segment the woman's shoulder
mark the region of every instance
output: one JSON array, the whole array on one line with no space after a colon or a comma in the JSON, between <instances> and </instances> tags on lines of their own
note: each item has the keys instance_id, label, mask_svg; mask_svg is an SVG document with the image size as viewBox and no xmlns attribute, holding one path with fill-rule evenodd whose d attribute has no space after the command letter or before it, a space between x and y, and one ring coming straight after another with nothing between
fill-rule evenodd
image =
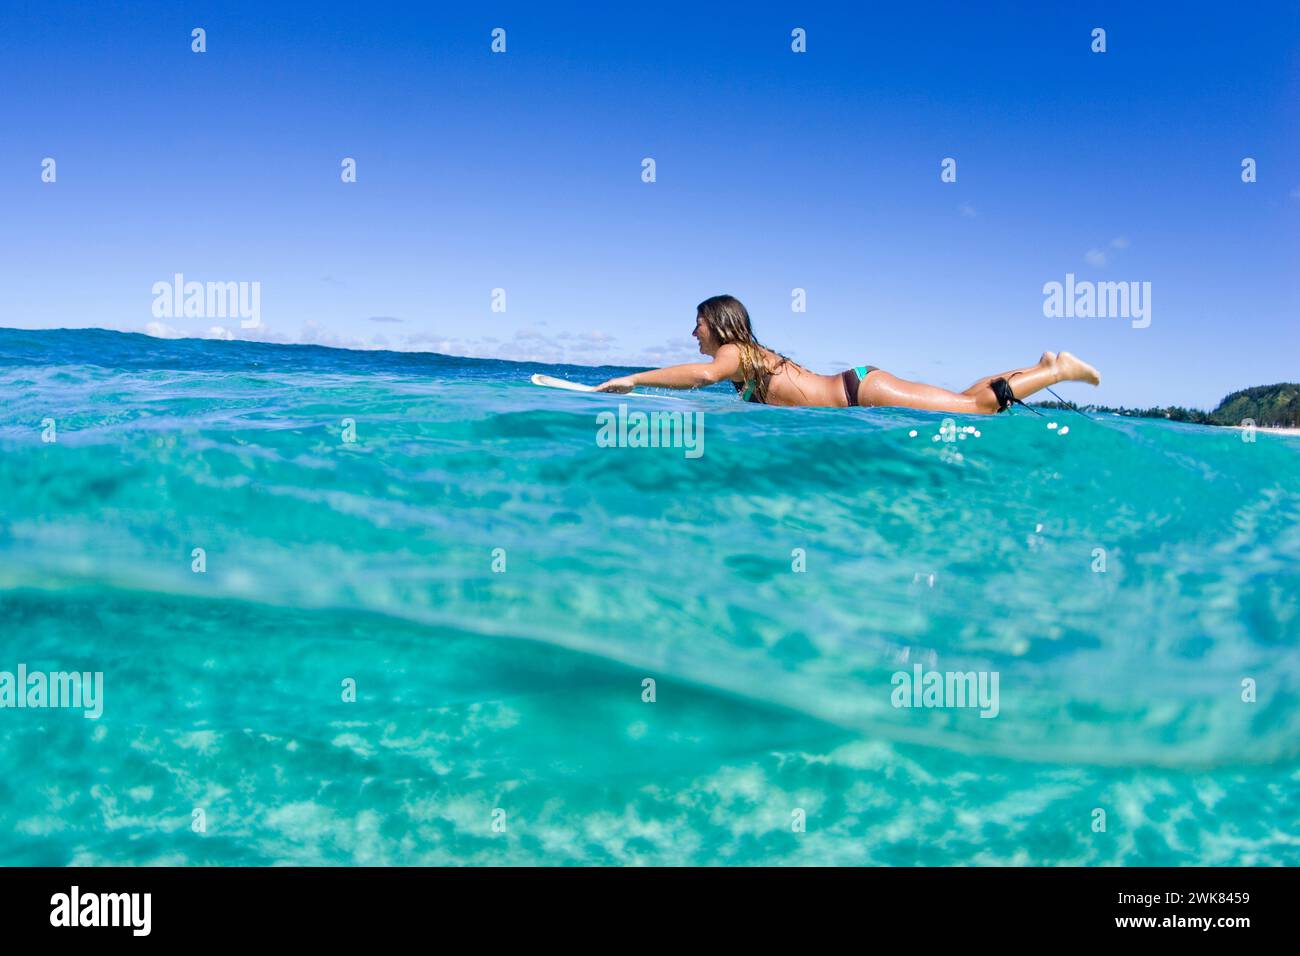
<instances>
[{"instance_id":1,"label":"woman's shoulder","mask_svg":"<svg viewBox=\"0 0 1300 956\"><path fill-rule=\"evenodd\" d=\"M729 376L740 373L742 355L739 346L734 343L723 343L713 358L714 365L722 365L727 367Z\"/></svg>"}]
</instances>

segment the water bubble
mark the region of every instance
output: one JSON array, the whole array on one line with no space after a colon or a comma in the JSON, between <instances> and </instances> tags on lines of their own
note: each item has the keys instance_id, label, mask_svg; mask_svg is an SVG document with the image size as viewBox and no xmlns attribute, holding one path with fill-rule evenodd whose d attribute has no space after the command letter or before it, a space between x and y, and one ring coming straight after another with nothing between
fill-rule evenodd
<instances>
[{"instance_id":1,"label":"water bubble","mask_svg":"<svg viewBox=\"0 0 1300 956\"><path fill-rule=\"evenodd\" d=\"M1058 427L1058 423L1054 422L1049 422L1046 427L1050 430L1054 430Z\"/></svg>"},{"instance_id":2,"label":"water bubble","mask_svg":"<svg viewBox=\"0 0 1300 956\"><path fill-rule=\"evenodd\" d=\"M909 437L913 438L917 436L918 432L914 429L909 432Z\"/></svg>"},{"instance_id":3,"label":"water bubble","mask_svg":"<svg viewBox=\"0 0 1300 956\"><path fill-rule=\"evenodd\" d=\"M1065 426L1060 428L1058 434L1063 435L1068 434L1069 430L1069 426Z\"/></svg>"}]
</instances>

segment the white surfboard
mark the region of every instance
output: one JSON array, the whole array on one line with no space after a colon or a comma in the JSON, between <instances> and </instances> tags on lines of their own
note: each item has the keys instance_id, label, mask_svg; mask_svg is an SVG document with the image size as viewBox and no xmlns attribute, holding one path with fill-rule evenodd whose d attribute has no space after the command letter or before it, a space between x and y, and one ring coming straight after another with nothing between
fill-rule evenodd
<instances>
[{"instance_id":1,"label":"white surfboard","mask_svg":"<svg viewBox=\"0 0 1300 956\"><path fill-rule=\"evenodd\" d=\"M560 379L540 374L535 374L530 377L533 384L547 387L573 391L588 392L594 392L596 388L592 386Z\"/></svg>"},{"instance_id":2,"label":"white surfboard","mask_svg":"<svg viewBox=\"0 0 1300 956\"><path fill-rule=\"evenodd\" d=\"M627 393L597 392L594 386L587 385L540 374L533 374L530 381L536 385L564 390L599 394L614 397L622 397L628 395L646 398L664 398L676 400L681 400L679 396L666 395L657 393L633 392Z\"/></svg>"}]
</instances>

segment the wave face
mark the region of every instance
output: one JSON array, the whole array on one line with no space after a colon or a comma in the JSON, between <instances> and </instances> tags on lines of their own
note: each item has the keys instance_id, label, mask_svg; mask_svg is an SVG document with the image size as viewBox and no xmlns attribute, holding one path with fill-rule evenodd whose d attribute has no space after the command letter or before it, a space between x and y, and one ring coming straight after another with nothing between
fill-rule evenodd
<instances>
[{"instance_id":1,"label":"wave face","mask_svg":"<svg viewBox=\"0 0 1300 956\"><path fill-rule=\"evenodd\" d=\"M164 341L107 331L0 332L0 669L102 671L105 709L97 721L70 710L0 709L0 863L465 863L1300 864L1300 674L1300 439L1059 412L964 419L893 410L778 409L743 404L721 387L680 399L581 395L531 386L533 371L592 383L619 371L236 342ZM600 446L598 413L627 410L701 414L705 450ZM926 671L998 674L997 716L967 707L894 707L894 676Z\"/></svg>"}]
</instances>

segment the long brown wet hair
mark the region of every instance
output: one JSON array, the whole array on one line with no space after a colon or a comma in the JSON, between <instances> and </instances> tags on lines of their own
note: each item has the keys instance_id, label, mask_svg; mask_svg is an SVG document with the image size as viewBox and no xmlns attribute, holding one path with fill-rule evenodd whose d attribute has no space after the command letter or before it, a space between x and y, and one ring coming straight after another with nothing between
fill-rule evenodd
<instances>
[{"instance_id":1,"label":"long brown wet hair","mask_svg":"<svg viewBox=\"0 0 1300 956\"><path fill-rule=\"evenodd\" d=\"M697 312L721 344L736 344L740 353L740 371L746 381L754 380L756 396L760 402L766 402L769 377L789 360L777 352L778 361L774 367L768 369L763 347L754 335L749 314L743 304L731 295L718 295L705 300L697 306Z\"/></svg>"}]
</instances>

